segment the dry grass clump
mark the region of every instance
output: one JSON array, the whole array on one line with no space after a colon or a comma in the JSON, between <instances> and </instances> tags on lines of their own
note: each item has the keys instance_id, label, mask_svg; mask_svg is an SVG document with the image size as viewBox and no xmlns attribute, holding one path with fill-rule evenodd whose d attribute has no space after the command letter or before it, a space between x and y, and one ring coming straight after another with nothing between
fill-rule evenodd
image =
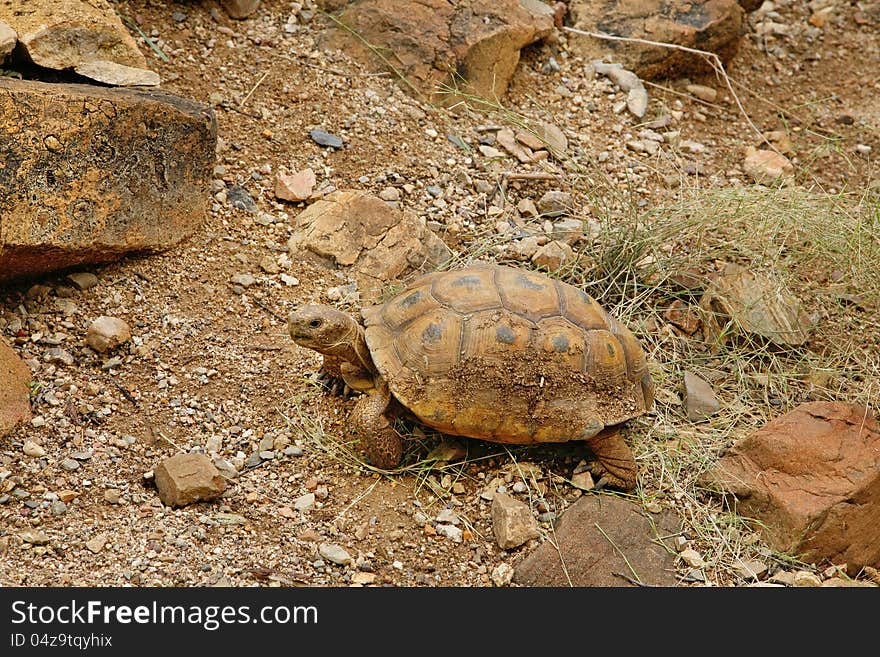
<instances>
[{"instance_id":1,"label":"dry grass clump","mask_svg":"<svg viewBox=\"0 0 880 657\"><path fill-rule=\"evenodd\" d=\"M659 398L652 415L633 424L639 428L630 432L641 468L641 495L673 505L703 545L704 558L716 567L719 579L732 574L740 562L757 557L791 561L784 555L770 555L759 544L754 528L702 491L698 479L733 442L801 402L818 399L860 402L876 407L878 374L880 370L880 332L874 320L880 299L880 280L874 270L880 254L880 205L876 197L828 196L793 188L748 187L689 191L671 204L656 208L633 223L610 223L590 248L598 267L592 272L570 271L566 277L590 292L637 331L649 353ZM731 339L722 343L705 341L699 331L689 336L665 319L665 311L676 299L695 308L706 286L686 287L682 274L690 272L692 281L707 281L726 263L735 263L770 276L776 285L795 296L814 322L807 343L780 347L758 336L739 333L731 321ZM683 373L690 370L710 381L721 403L721 411L706 422L694 423L685 418L681 396Z\"/></svg>"}]
</instances>

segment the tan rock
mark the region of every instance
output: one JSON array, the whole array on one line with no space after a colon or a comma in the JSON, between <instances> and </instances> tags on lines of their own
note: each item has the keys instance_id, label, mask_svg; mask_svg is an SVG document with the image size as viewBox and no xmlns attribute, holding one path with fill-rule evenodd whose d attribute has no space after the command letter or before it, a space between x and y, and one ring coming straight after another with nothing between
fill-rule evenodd
<instances>
[{"instance_id":1,"label":"tan rock","mask_svg":"<svg viewBox=\"0 0 880 657\"><path fill-rule=\"evenodd\" d=\"M704 101L712 103L716 101L717 97L717 89L703 85L695 84L686 85L686 91L696 97Z\"/></svg>"},{"instance_id":2,"label":"tan rock","mask_svg":"<svg viewBox=\"0 0 880 657\"><path fill-rule=\"evenodd\" d=\"M530 508L525 504L504 493L495 493L491 508L493 530L496 541L499 547L506 550L518 547L539 535L537 522Z\"/></svg>"},{"instance_id":3,"label":"tan rock","mask_svg":"<svg viewBox=\"0 0 880 657\"><path fill-rule=\"evenodd\" d=\"M276 175L275 186L275 193L276 197L282 200L293 201L303 201L308 199L312 195L316 181L316 176L314 171L310 167L292 174L280 172Z\"/></svg>"},{"instance_id":4,"label":"tan rock","mask_svg":"<svg viewBox=\"0 0 880 657\"><path fill-rule=\"evenodd\" d=\"M16 352L0 337L0 438L4 437L18 424L29 420L31 416L29 397L29 387L32 375L29 369L21 360Z\"/></svg>"},{"instance_id":5,"label":"tan rock","mask_svg":"<svg viewBox=\"0 0 880 657\"><path fill-rule=\"evenodd\" d=\"M368 295L410 269L419 271L423 266L436 267L451 257L448 247L426 226L423 218L391 207L383 200L362 192L340 191L331 194L307 207L296 218L297 231L288 242L292 255L303 249L329 259L336 265L350 268L361 292Z\"/></svg>"},{"instance_id":6,"label":"tan rock","mask_svg":"<svg viewBox=\"0 0 880 657\"><path fill-rule=\"evenodd\" d=\"M220 0L220 4L229 16L234 19L240 20L249 17L259 8L260 0Z\"/></svg>"},{"instance_id":7,"label":"tan rock","mask_svg":"<svg viewBox=\"0 0 880 657\"><path fill-rule=\"evenodd\" d=\"M777 272L765 273L754 271L733 263L728 263L721 274L712 281L701 298L699 306L705 340L713 344L730 338L735 334L755 334L778 346L802 344L808 340L813 322L804 312L801 302L785 288Z\"/></svg>"},{"instance_id":8,"label":"tan rock","mask_svg":"<svg viewBox=\"0 0 880 657\"><path fill-rule=\"evenodd\" d=\"M115 86L157 86L161 83L159 75L153 71L148 69L129 66L104 60L94 60L76 65L74 69L78 74L96 81Z\"/></svg>"},{"instance_id":9,"label":"tan rock","mask_svg":"<svg viewBox=\"0 0 880 657\"><path fill-rule=\"evenodd\" d=\"M7 57L14 49L17 43L17 34L13 28L3 20L0 20L0 63L3 63Z\"/></svg>"},{"instance_id":10,"label":"tan rock","mask_svg":"<svg viewBox=\"0 0 880 657\"><path fill-rule=\"evenodd\" d=\"M574 253L572 247L565 242L554 240L540 247L530 259L537 267L552 271L557 271L574 260Z\"/></svg>"},{"instance_id":11,"label":"tan rock","mask_svg":"<svg viewBox=\"0 0 880 657\"><path fill-rule=\"evenodd\" d=\"M499 130L496 136L496 141L502 148L515 157L522 163L527 163L533 161L533 154L531 149L522 145L515 137L512 129L507 128Z\"/></svg>"},{"instance_id":12,"label":"tan rock","mask_svg":"<svg viewBox=\"0 0 880 657\"><path fill-rule=\"evenodd\" d=\"M102 353L112 350L131 339L130 326L122 319L106 316L101 316L92 322L87 331L86 342L95 351Z\"/></svg>"},{"instance_id":13,"label":"tan rock","mask_svg":"<svg viewBox=\"0 0 880 657\"><path fill-rule=\"evenodd\" d=\"M26 3L24 10L20 10L17 2L0 2L0 20L4 21L17 32L19 41L24 51L34 63L47 68L59 70L71 69L83 63L98 60L103 60L143 69L147 69L147 63L137 44L107 0L33 0Z\"/></svg>"},{"instance_id":14,"label":"tan rock","mask_svg":"<svg viewBox=\"0 0 880 657\"><path fill-rule=\"evenodd\" d=\"M664 313L664 318L689 335L693 334L701 327L701 321L697 309L676 298L670 305Z\"/></svg>"},{"instance_id":15,"label":"tan rock","mask_svg":"<svg viewBox=\"0 0 880 657\"><path fill-rule=\"evenodd\" d=\"M0 141L6 145L0 160L0 281L88 263L108 262L130 251L162 251L190 235L202 222L209 208L211 172L215 158L216 124L211 107L158 90L24 81L0 77Z\"/></svg>"},{"instance_id":16,"label":"tan rock","mask_svg":"<svg viewBox=\"0 0 880 657\"><path fill-rule=\"evenodd\" d=\"M212 500L220 496L226 490L226 483L209 457L198 453L186 453L173 456L165 460L156 467L154 473L154 481L161 501L167 506L178 507L200 501Z\"/></svg>"},{"instance_id":17,"label":"tan rock","mask_svg":"<svg viewBox=\"0 0 880 657\"><path fill-rule=\"evenodd\" d=\"M796 556L804 562L822 564L846 564L851 576L865 566L880 567L880 428L869 409L864 406L839 402L811 402L802 404L737 442L705 477L707 487L723 495L735 497L737 513L758 520L765 539L772 548Z\"/></svg>"},{"instance_id":18,"label":"tan rock","mask_svg":"<svg viewBox=\"0 0 880 657\"><path fill-rule=\"evenodd\" d=\"M743 169L756 183L768 185L780 182L793 176L794 168L790 160L781 154L768 150L749 148L743 163Z\"/></svg>"},{"instance_id":19,"label":"tan rock","mask_svg":"<svg viewBox=\"0 0 880 657\"><path fill-rule=\"evenodd\" d=\"M689 420L693 422L705 421L720 410L720 405L710 384L692 372L685 371L683 379L684 402L686 414Z\"/></svg>"},{"instance_id":20,"label":"tan rock","mask_svg":"<svg viewBox=\"0 0 880 657\"><path fill-rule=\"evenodd\" d=\"M535 133L538 138L557 154L564 154L568 146L568 142L567 138L560 128L553 124L546 122L538 122L534 127Z\"/></svg>"}]
</instances>

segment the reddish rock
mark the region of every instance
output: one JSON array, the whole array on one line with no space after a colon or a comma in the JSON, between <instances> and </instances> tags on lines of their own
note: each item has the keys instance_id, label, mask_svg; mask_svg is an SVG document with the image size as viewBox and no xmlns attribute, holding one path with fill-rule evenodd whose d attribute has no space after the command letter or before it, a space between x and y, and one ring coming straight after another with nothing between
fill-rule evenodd
<instances>
[{"instance_id":1,"label":"reddish rock","mask_svg":"<svg viewBox=\"0 0 880 657\"><path fill-rule=\"evenodd\" d=\"M211 107L155 89L116 88L19 80L0 76L0 281L27 275L40 274L85 263L109 262L131 251L161 251L189 236L205 218L210 202L210 182L216 147L216 122Z\"/></svg>"},{"instance_id":2,"label":"reddish rock","mask_svg":"<svg viewBox=\"0 0 880 657\"><path fill-rule=\"evenodd\" d=\"M744 27L744 10L736 0L610 0L602 2L591 0L572 0L569 6L573 27L585 31L673 44L715 53L726 64L738 50ZM601 39L569 32L569 48L588 59L602 59L606 54L644 80L709 72L713 69L703 56L673 48L629 42Z\"/></svg>"},{"instance_id":3,"label":"reddish rock","mask_svg":"<svg viewBox=\"0 0 880 657\"><path fill-rule=\"evenodd\" d=\"M420 91L441 102L452 102L458 99L445 93L441 86L462 88L466 93L491 99L502 97L519 61L521 48L547 37L554 28L552 7L537 0L408 0L358 0L348 3L324 3L336 7L348 4L337 19L351 29L331 29L324 35L323 46L341 50L377 68L385 68L389 63ZM385 55L386 61L377 56L377 50ZM368 48L365 43L371 44L376 50Z\"/></svg>"},{"instance_id":4,"label":"reddish rock","mask_svg":"<svg viewBox=\"0 0 880 657\"><path fill-rule=\"evenodd\" d=\"M514 582L526 586L620 587L631 584L627 578L649 585L664 586L675 586L677 582L674 564L674 550L663 548L660 537L677 535L681 530L680 523L672 512L653 514L650 519L640 506L613 495L589 495L579 499L563 513L553 532L553 541L546 541L518 564L515 569Z\"/></svg>"},{"instance_id":5,"label":"reddish rock","mask_svg":"<svg viewBox=\"0 0 880 657\"><path fill-rule=\"evenodd\" d=\"M0 438L4 437L19 423L30 419L29 386L32 376L30 370L20 359L16 353L4 340L0 338Z\"/></svg>"},{"instance_id":6,"label":"reddish rock","mask_svg":"<svg viewBox=\"0 0 880 657\"><path fill-rule=\"evenodd\" d=\"M226 488L226 482L209 457L199 453L186 453L173 456L165 460L155 468L154 480L161 501L167 506L180 507L194 502L211 500L221 495Z\"/></svg>"},{"instance_id":7,"label":"reddish rock","mask_svg":"<svg viewBox=\"0 0 880 657\"><path fill-rule=\"evenodd\" d=\"M276 173L275 188L275 194L278 199L290 201L303 201L308 199L312 195L316 181L316 174L311 168L307 168L292 174L282 172Z\"/></svg>"},{"instance_id":8,"label":"reddish rock","mask_svg":"<svg viewBox=\"0 0 880 657\"><path fill-rule=\"evenodd\" d=\"M705 477L705 483L710 489L735 498L737 514L759 520L766 540L771 547L810 563L847 564L852 575L864 566L880 567L880 428L869 409L864 406L837 402L809 402L801 405L738 442Z\"/></svg>"}]
</instances>

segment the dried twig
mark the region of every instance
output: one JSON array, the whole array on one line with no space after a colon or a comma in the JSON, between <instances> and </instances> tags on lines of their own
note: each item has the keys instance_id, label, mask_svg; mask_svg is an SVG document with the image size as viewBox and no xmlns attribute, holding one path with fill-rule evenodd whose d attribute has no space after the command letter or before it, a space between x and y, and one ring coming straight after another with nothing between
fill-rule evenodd
<instances>
[{"instance_id":1,"label":"dried twig","mask_svg":"<svg viewBox=\"0 0 880 657\"><path fill-rule=\"evenodd\" d=\"M636 586L641 587L656 587L656 585L649 584L636 580L629 576L624 573L614 572L610 572L614 576L619 577Z\"/></svg>"},{"instance_id":2,"label":"dried twig","mask_svg":"<svg viewBox=\"0 0 880 657\"><path fill-rule=\"evenodd\" d=\"M641 585L641 581L637 573L632 566L626 556L622 551L607 534L599 525L598 523L594 523L594 525L603 536L621 556L637 582Z\"/></svg>"},{"instance_id":3,"label":"dried twig","mask_svg":"<svg viewBox=\"0 0 880 657\"><path fill-rule=\"evenodd\" d=\"M268 312L276 318L283 322L287 322L287 317L282 316L264 302L256 298L251 298L254 303Z\"/></svg>"},{"instance_id":4,"label":"dried twig","mask_svg":"<svg viewBox=\"0 0 880 657\"><path fill-rule=\"evenodd\" d=\"M716 72L723 80L735 103L748 124L760 138L762 142L766 144L775 152L782 155L778 148L769 141L755 125L744 108L732 85L731 81L724 68L723 64L717 54L706 51L670 43L630 37L623 37L603 33L587 31L565 26L562 30L582 35L604 40L628 42L674 49L699 55L705 58Z\"/></svg>"},{"instance_id":5,"label":"dried twig","mask_svg":"<svg viewBox=\"0 0 880 657\"><path fill-rule=\"evenodd\" d=\"M140 406L137 400L127 389L114 379L110 379L113 384L128 401L133 404L136 408Z\"/></svg>"},{"instance_id":6,"label":"dried twig","mask_svg":"<svg viewBox=\"0 0 880 657\"><path fill-rule=\"evenodd\" d=\"M260 78L246 95L239 103L239 108L243 108L243 107L247 101L265 79L268 75L270 71L267 70Z\"/></svg>"},{"instance_id":7,"label":"dried twig","mask_svg":"<svg viewBox=\"0 0 880 657\"><path fill-rule=\"evenodd\" d=\"M169 62L169 58L165 54L155 43L151 38L147 36L135 22L126 16L120 16L121 20L137 32L156 54L165 62Z\"/></svg>"}]
</instances>

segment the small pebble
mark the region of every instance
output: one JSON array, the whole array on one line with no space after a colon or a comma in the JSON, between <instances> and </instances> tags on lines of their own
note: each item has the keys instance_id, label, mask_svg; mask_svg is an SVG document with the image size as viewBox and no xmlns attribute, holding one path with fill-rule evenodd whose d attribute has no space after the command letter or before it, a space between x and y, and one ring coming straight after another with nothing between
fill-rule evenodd
<instances>
[{"instance_id":1,"label":"small pebble","mask_svg":"<svg viewBox=\"0 0 880 657\"><path fill-rule=\"evenodd\" d=\"M23 446L23 451L26 455L31 457L38 458L46 455L45 449L38 444L30 440L26 440Z\"/></svg>"},{"instance_id":2,"label":"small pebble","mask_svg":"<svg viewBox=\"0 0 880 657\"><path fill-rule=\"evenodd\" d=\"M341 149L343 146L343 140L337 136L319 129L314 129L310 131L309 135L312 140L319 145L325 147L331 147L335 149Z\"/></svg>"}]
</instances>

